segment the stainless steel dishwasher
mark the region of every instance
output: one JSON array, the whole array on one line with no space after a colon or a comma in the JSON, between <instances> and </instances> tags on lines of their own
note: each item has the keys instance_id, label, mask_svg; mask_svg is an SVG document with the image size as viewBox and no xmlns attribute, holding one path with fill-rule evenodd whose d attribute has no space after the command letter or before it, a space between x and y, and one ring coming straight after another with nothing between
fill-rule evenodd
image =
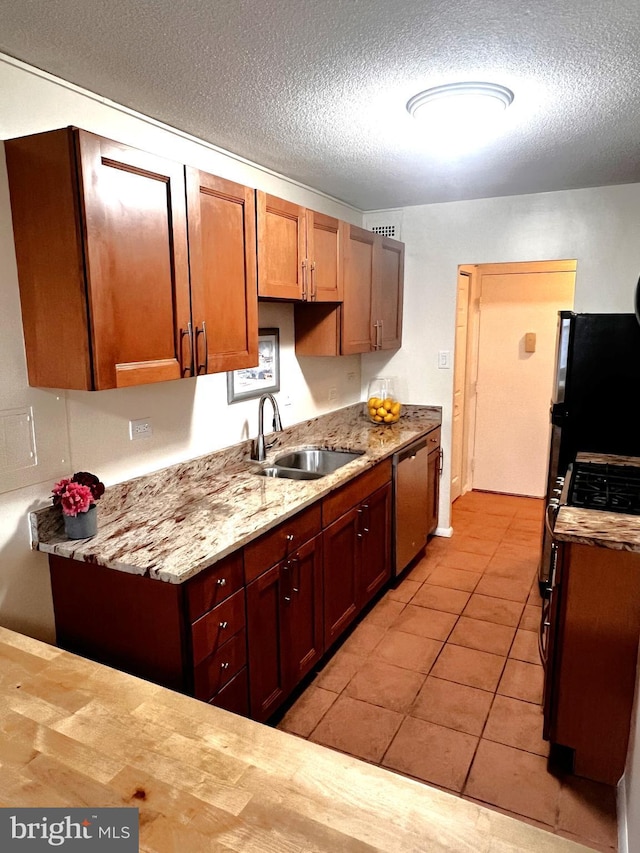
<instances>
[{"instance_id":1,"label":"stainless steel dishwasher","mask_svg":"<svg viewBox=\"0 0 640 853\"><path fill-rule=\"evenodd\" d=\"M426 437L415 442L393 456L393 494L394 498L393 525L395 547L393 558L393 572L396 576L400 574L426 544L429 532L428 463L429 452Z\"/></svg>"}]
</instances>

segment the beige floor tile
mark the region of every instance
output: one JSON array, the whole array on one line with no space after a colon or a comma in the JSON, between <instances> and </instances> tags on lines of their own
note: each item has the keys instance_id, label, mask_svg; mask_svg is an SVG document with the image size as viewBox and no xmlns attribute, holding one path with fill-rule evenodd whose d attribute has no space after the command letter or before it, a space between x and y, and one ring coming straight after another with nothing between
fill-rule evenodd
<instances>
[{"instance_id":1,"label":"beige floor tile","mask_svg":"<svg viewBox=\"0 0 640 853\"><path fill-rule=\"evenodd\" d=\"M572 833L582 838L605 846L614 847L617 843L616 794L615 787L605 785L576 777L568 777L563 780L558 803L558 829Z\"/></svg>"},{"instance_id":2,"label":"beige floor tile","mask_svg":"<svg viewBox=\"0 0 640 853\"><path fill-rule=\"evenodd\" d=\"M481 734L495 694L482 690L429 676L423 686L409 711L409 715L459 731L478 736Z\"/></svg>"},{"instance_id":3,"label":"beige floor tile","mask_svg":"<svg viewBox=\"0 0 640 853\"><path fill-rule=\"evenodd\" d=\"M375 649L375 655L377 659L415 672L428 673L441 650L443 645L440 641L390 629Z\"/></svg>"},{"instance_id":4,"label":"beige floor tile","mask_svg":"<svg viewBox=\"0 0 640 853\"><path fill-rule=\"evenodd\" d=\"M535 664L541 664L538 644L538 636L535 632L518 629L512 645L509 657Z\"/></svg>"},{"instance_id":5,"label":"beige floor tile","mask_svg":"<svg viewBox=\"0 0 640 853\"><path fill-rule=\"evenodd\" d=\"M340 649L317 675L313 682L314 686L336 693L341 693L354 675L365 661L364 657L346 652Z\"/></svg>"},{"instance_id":6,"label":"beige floor tile","mask_svg":"<svg viewBox=\"0 0 640 853\"><path fill-rule=\"evenodd\" d=\"M523 630L533 631L537 633L539 631L541 614L539 608L532 605L526 604L518 627Z\"/></svg>"},{"instance_id":7,"label":"beige floor tile","mask_svg":"<svg viewBox=\"0 0 640 853\"><path fill-rule=\"evenodd\" d=\"M520 580L515 580L484 574L474 590L476 593L485 595L524 603L528 597L530 585L530 579Z\"/></svg>"},{"instance_id":8,"label":"beige floor tile","mask_svg":"<svg viewBox=\"0 0 640 853\"><path fill-rule=\"evenodd\" d=\"M406 717L383 759L383 766L454 791L461 791L474 755L478 739L473 736L411 717Z\"/></svg>"},{"instance_id":9,"label":"beige floor tile","mask_svg":"<svg viewBox=\"0 0 640 853\"><path fill-rule=\"evenodd\" d=\"M383 627L387 627L392 624L405 607L404 603L393 599L386 595L372 608L363 621L363 623L379 625Z\"/></svg>"},{"instance_id":10,"label":"beige floor tile","mask_svg":"<svg viewBox=\"0 0 640 853\"><path fill-rule=\"evenodd\" d=\"M388 594L391 599L404 603L408 603L415 594L422 586L422 582L419 581L406 578L395 589L391 589Z\"/></svg>"},{"instance_id":11,"label":"beige floor tile","mask_svg":"<svg viewBox=\"0 0 640 853\"><path fill-rule=\"evenodd\" d=\"M453 630L448 638L448 642L457 645L505 656L508 652L515 633L515 628L490 622L467 617L463 615L458 620Z\"/></svg>"},{"instance_id":12,"label":"beige floor tile","mask_svg":"<svg viewBox=\"0 0 640 853\"><path fill-rule=\"evenodd\" d=\"M433 676L489 691L495 692L505 663L505 658L494 654L477 650L446 644L431 672Z\"/></svg>"},{"instance_id":13,"label":"beige floor tile","mask_svg":"<svg viewBox=\"0 0 640 853\"><path fill-rule=\"evenodd\" d=\"M356 627L342 645L340 651L357 655L365 656L375 648L385 634L387 629L386 626L370 622L363 621Z\"/></svg>"},{"instance_id":14,"label":"beige floor tile","mask_svg":"<svg viewBox=\"0 0 640 853\"><path fill-rule=\"evenodd\" d=\"M446 567L440 565L430 574L429 583L433 585L469 592L472 592L475 588L482 575L482 573Z\"/></svg>"},{"instance_id":15,"label":"beige floor tile","mask_svg":"<svg viewBox=\"0 0 640 853\"><path fill-rule=\"evenodd\" d=\"M502 695L540 705L543 699L544 671L541 665L508 658L497 692Z\"/></svg>"},{"instance_id":16,"label":"beige floor tile","mask_svg":"<svg viewBox=\"0 0 640 853\"><path fill-rule=\"evenodd\" d=\"M496 695L482 735L484 739L500 743L543 756L547 756L549 752L549 742L542 739L543 719L542 708L538 705L501 695Z\"/></svg>"},{"instance_id":17,"label":"beige floor tile","mask_svg":"<svg viewBox=\"0 0 640 853\"><path fill-rule=\"evenodd\" d=\"M482 573L487 567L492 557L488 555L474 553L457 548L457 546L454 542L454 548L450 549L447 553L442 555L440 562L440 566L450 568L458 569L470 572L477 572Z\"/></svg>"},{"instance_id":18,"label":"beige floor tile","mask_svg":"<svg viewBox=\"0 0 640 853\"><path fill-rule=\"evenodd\" d=\"M498 624L510 626L515 628L518 624L523 610L523 603L474 593L470 598L464 610L462 615L480 620L494 622Z\"/></svg>"},{"instance_id":19,"label":"beige floor tile","mask_svg":"<svg viewBox=\"0 0 640 853\"><path fill-rule=\"evenodd\" d=\"M449 613L424 607L416 606L409 604L401 613L391 627L396 630L420 636L443 641L447 639L458 618L456 614Z\"/></svg>"},{"instance_id":20,"label":"beige floor tile","mask_svg":"<svg viewBox=\"0 0 640 853\"><path fill-rule=\"evenodd\" d=\"M285 715L277 726L279 729L305 737L309 736L326 712L337 699L337 694L312 685L310 685Z\"/></svg>"},{"instance_id":21,"label":"beige floor tile","mask_svg":"<svg viewBox=\"0 0 640 853\"><path fill-rule=\"evenodd\" d=\"M373 659L369 659L350 681L345 690L345 695L401 713L406 713L412 704L425 680L424 674Z\"/></svg>"},{"instance_id":22,"label":"beige floor tile","mask_svg":"<svg viewBox=\"0 0 640 853\"><path fill-rule=\"evenodd\" d=\"M531 818L548 825L555 825L557 807L560 790L560 782L548 772L546 758L512 747L492 742L482 738L479 744L464 791L467 796Z\"/></svg>"},{"instance_id":23,"label":"beige floor tile","mask_svg":"<svg viewBox=\"0 0 640 853\"><path fill-rule=\"evenodd\" d=\"M341 695L329 709L311 735L310 740L372 762L379 763L404 718L402 714L343 695Z\"/></svg>"},{"instance_id":24,"label":"beige floor tile","mask_svg":"<svg viewBox=\"0 0 640 853\"><path fill-rule=\"evenodd\" d=\"M465 607L470 597L470 593L459 590L436 586L429 583L425 583L412 600L412 605L422 606L427 608L444 611L455 614L460 614Z\"/></svg>"}]
</instances>

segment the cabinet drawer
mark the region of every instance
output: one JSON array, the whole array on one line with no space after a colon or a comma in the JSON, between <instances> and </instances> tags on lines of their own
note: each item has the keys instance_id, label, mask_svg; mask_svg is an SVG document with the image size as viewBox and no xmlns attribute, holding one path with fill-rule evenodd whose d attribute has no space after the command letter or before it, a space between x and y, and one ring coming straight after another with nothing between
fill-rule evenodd
<instances>
[{"instance_id":1,"label":"cabinet drawer","mask_svg":"<svg viewBox=\"0 0 640 853\"><path fill-rule=\"evenodd\" d=\"M214 652L245 626L245 596L244 589L240 589L230 597L197 620L192 626L192 644L193 664L196 665Z\"/></svg>"},{"instance_id":2,"label":"cabinet drawer","mask_svg":"<svg viewBox=\"0 0 640 853\"><path fill-rule=\"evenodd\" d=\"M437 427L427 434L427 444L429 451L431 451L441 446L441 427Z\"/></svg>"},{"instance_id":3,"label":"cabinet drawer","mask_svg":"<svg viewBox=\"0 0 640 853\"><path fill-rule=\"evenodd\" d=\"M187 582L186 595L189 621L194 622L201 616L234 593L244 585L243 572L242 552L238 551L221 561L206 569L191 580Z\"/></svg>"},{"instance_id":4,"label":"cabinet drawer","mask_svg":"<svg viewBox=\"0 0 640 853\"><path fill-rule=\"evenodd\" d=\"M322 501L322 527L326 527L346 512L361 502L380 487L391 480L391 460L389 459L380 463L370 470L360 476L355 480L331 494Z\"/></svg>"},{"instance_id":5,"label":"cabinet drawer","mask_svg":"<svg viewBox=\"0 0 640 853\"><path fill-rule=\"evenodd\" d=\"M227 641L218 651L201 662L194 669L194 694L197 699L207 701L232 679L246 663L246 632L244 627L240 632Z\"/></svg>"},{"instance_id":6,"label":"cabinet drawer","mask_svg":"<svg viewBox=\"0 0 640 853\"><path fill-rule=\"evenodd\" d=\"M237 675L233 678L210 700L210 704L228 711L247 717L249 716L248 683L248 672L247 667L243 667Z\"/></svg>"},{"instance_id":7,"label":"cabinet drawer","mask_svg":"<svg viewBox=\"0 0 640 853\"><path fill-rule=\"evenodd\" d=\"M321 514L320 501L286 521L257 540L247 545L244 550L244 566L245 582L249 583L265 571L284 559L306 541L319 533L321 528Z\"/></svg>"}]
</instances>

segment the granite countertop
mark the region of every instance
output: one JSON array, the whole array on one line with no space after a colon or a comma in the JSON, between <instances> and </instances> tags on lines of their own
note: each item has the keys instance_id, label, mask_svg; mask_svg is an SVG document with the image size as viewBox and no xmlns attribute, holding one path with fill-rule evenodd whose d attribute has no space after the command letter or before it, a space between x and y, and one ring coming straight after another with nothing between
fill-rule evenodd
<instances>
[{"instance_id":1,"label":"granite countertop","mask_svg":"<svg viewBox=\"0 0 640 853\"><path fill-rule=\"evenodd\" d=\"M457 796L93 662L0 627L0 696L5 734L0 743L0 798L4 807L126 807L139 808L140 850L149 853L223 851L241 853L425 853L586 853L588 848Z\"/></svg>"},{"instance_id":2,"label":"granite countertop","mask_svg":"<svg viewBox=\"0 0 640 853\"><path fill-rule=\"evenodd\" d=\"M560 541L577 543L608 548L614 550L622 550L640 552L640 516L628 514L566 506L561 506L554 525L554 538ZM640 466L640 458L606 454L578 453L575 461L581 461L619 465Z\"/></svg>"},{"instance_id":3,"label":"granite countertop","mask_svg":"<svg viewBox=\"0 0 640 853\"><path fill-rule=\"evenodd\" d=\"M109 487L98 504L98 535L88 540L70 540L65 536L61 514L50 507L30 513L33 547L41 551L174 583L181 583L370 468L441 424L441 407L406 406L399 423L377 427L364 415L364 404L356 404L287 428L277 435L278 441L263 464L251 461L249 441ZM321 479L300 481L259 476L254 473L284 451L307 446L362 451L362 456Z\"/></svg>"}]
</instances>

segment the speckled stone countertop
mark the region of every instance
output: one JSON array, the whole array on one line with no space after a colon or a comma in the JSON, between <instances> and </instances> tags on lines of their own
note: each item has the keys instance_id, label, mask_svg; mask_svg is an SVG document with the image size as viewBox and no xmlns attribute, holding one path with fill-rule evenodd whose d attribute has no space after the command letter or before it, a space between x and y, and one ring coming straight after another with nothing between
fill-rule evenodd
<instances>
[{"instance_id":1,"label":"speckled stone countertop","mask_svg":"<svg viewBox=\"0 0 640 853\"><path fill-rule=\"evenodd\" d=\"M560 541L572 542L618 550L640 552L640 516L608 511L603 511L567 506L561 506L554 525L554 538ZM575 460L620 465L640 466L640 458L590 453L579 453Z\"/></svg>"},{"instance_id":2,"label":"speckled stone countertop","mask_svg":"<svg viewBox=\"0 0 640 853\"><path fill-rule=\"evenodd\" d=\"M373 425L364 413L364 404L356 404L284 429L263 464L252 461L250 440L219 451L108 488L98 505L98 534L90 539L72 541L65 536L61 514L51 507L30 513L33 548L50 553L174 583L181 583L370 468L441 424L441 407L406 406L399 422L388 426ZM300 481L259 476L255 473L284 451L308 446L361 451L360 457L321 479Z\"/></svg>"}]
</instances>

